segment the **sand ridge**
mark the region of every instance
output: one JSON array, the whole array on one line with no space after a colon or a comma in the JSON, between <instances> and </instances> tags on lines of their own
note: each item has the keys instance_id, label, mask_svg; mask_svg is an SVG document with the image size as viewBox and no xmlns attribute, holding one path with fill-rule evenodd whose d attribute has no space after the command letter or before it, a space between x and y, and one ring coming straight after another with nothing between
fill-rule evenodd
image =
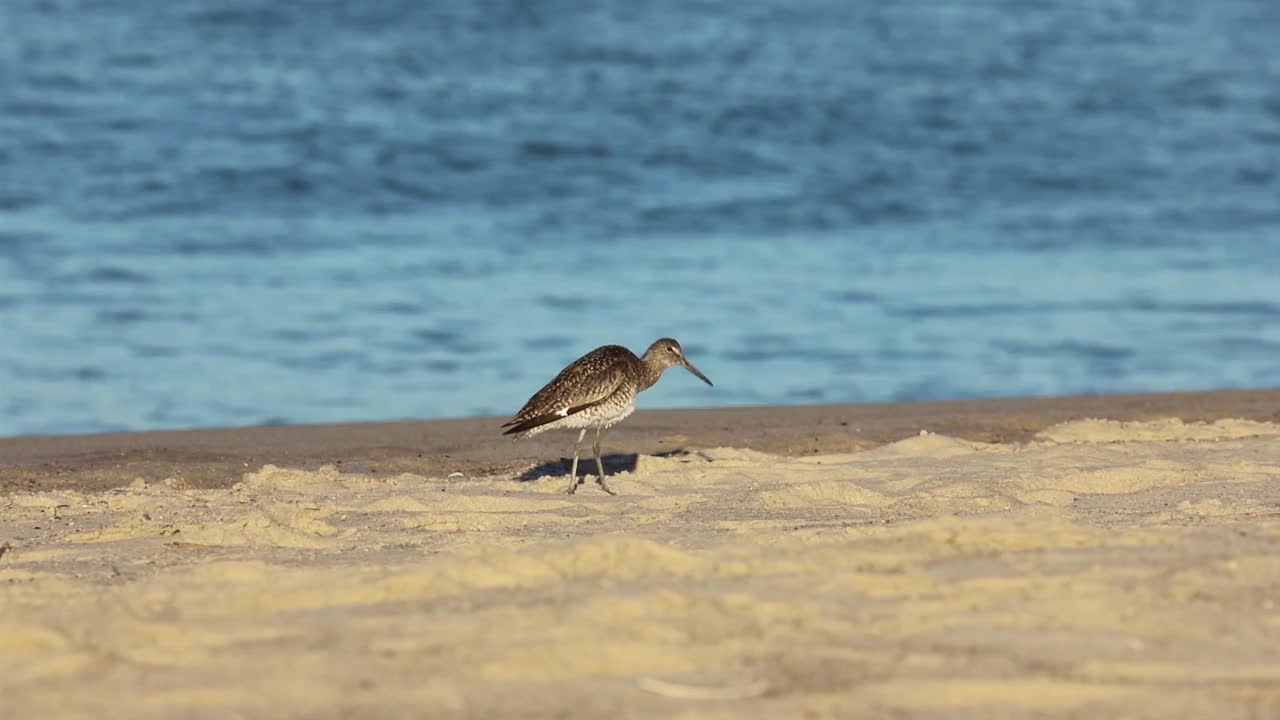
<instances>
[{"instance_id":1,"label":"sand ridge","mask_svg":"<svg viewBox=\"0 0 1280 720\"><path fill-rule=\"evenodd\" d=\"M267 465L225 489L198 489L174 478L100 492L16 492L0 499L0 598L0 696L15 717L363 717L537 715L652 717L999 717L1270 717L1280 710L1280 426L1240 420L1200 423L1087 420L1053 426L1024 444L991 444L926 433L862 452L792 458L726 446L638 459L635 470L610 477L618 498L586 486L573 497L562 494L565 478L383 476Z\"/></svg>"}]
</instances>

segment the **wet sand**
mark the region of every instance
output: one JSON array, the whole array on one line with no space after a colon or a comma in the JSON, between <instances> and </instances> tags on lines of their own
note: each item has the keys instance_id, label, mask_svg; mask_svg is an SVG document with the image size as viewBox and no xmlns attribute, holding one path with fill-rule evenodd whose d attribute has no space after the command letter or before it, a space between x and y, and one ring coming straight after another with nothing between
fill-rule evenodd
<instances>
[{"instance_id":1,"label":"wet sand","mask_svg":"<svg viewBox=\"0 0 1280 720\"><path fill-rule=\"evenodd\" d=\"M1280 717L1280 391L1255 391L906 404L640 412L606 442L612 498L588 481L575 496L563 495L571 435L559 432L518 444L496 436L497 419L0 440L0 708L4 717L784 717Z\"/></svg>"},{"instance_id":2,"label":"wet sand","mask_svg":"<svg viewBox=\"0 0 1280 720\"><path fill-rule=\"evenodd\" d=\"M329 464L357 472L414 472L426 475L488 475L523 472L532 464L571 455L572 436L554 432L517 443L500 435L503 416L444 420L286 426L65 436L0 438L0 494L16 489L67 488L98 490L126 485L138 478L154 481L176 476L196 487L229 487L243 472L271 464L313 468ZM1233 418L1280 422L1280 388L1226 391L803 406L717 408L702 410L640 410L608 434L604 449L615 463L632 463L637 455L677 452L688 448L730 446L789 456L862 450L926 431L982 442L1025 442L1050 425L1069 420L1094 417L1128 420L1176 417L1189 422Z\"/></svg>"}]
</instances>

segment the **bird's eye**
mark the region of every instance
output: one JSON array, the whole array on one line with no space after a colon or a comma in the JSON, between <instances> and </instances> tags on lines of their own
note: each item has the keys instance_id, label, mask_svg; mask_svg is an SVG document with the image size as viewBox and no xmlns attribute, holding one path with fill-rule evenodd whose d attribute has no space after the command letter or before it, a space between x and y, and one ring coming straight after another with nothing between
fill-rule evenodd
<instances>
[{"instance_id":1,"label":"bird's eye","mask_svg":"<svg viewBox=\"0 0 1280 720\"><path fill-rule=\"evenodd\" d=\"M678 352L674 346L668 346L667 348L669 352L673 353L677 353Z\"/></svg>"}]
</instances>

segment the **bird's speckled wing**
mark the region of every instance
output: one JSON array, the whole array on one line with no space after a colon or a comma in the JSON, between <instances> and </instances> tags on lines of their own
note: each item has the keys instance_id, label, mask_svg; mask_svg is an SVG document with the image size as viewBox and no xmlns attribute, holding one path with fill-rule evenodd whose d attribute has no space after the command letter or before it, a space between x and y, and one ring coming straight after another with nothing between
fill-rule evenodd
<instances>
[{"instance_id":1,"label":"bird's speckled wing","mask_svg":"<svg viewBox=\"0 0 1280 720\"><path fill-rule=\"evenodd\" d=\"M514 434L524 432L582 412L606 400L621 388L633 372L633 367L638 361L630 351L620 346L604 346L589 353L565 368L554 379L532 396L516 415L501 427L510 427L504 434Z\"/></svg>"}]
</instances>

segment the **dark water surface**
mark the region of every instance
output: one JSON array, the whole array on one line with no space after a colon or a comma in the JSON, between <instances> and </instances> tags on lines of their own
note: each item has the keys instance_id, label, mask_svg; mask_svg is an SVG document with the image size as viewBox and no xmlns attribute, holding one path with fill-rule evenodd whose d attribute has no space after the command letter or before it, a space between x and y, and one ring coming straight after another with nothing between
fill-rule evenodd
<instances>
[{"instance_id":1,"label":"dark water surface","mask_svg":"<svg viewBox=\"0 0 1280 720\"><path fill-rule=\"evenodd\" d=\"M0 4L0 409L0 435L509 413L565 363L598 344L620 342L638 350L659 335L675 335L717 387L673 374L643 397L647 407L933 398L1280 385L1280 3L1269 0L1209 2L789 2L352 2L7 0Z\"/></svg>"}]
</instances>

